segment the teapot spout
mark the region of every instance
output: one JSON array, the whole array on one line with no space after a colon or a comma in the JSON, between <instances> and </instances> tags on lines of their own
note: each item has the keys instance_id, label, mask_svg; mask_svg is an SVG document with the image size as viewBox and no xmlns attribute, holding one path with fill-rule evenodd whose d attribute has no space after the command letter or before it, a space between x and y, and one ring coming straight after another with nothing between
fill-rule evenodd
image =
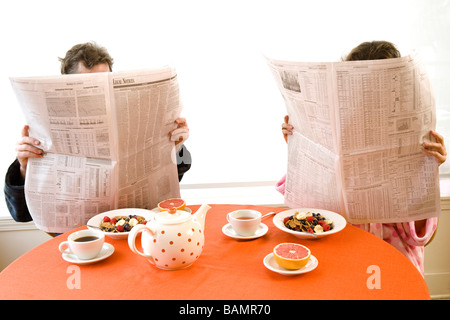
<instances>
[{"instance_id":1,"label":"teapot spout","mask_svg":"<svg viewBox=\"0 0 450 320\"><path fill-rule=\"evenodd\" d=\"M203 230L204 230L205 225L205 221L206 215L208 211L211 207L207 204L202 204L200 208L193 214L194 218L195 219L199 222Z\"/></svg>"}]
</instances>

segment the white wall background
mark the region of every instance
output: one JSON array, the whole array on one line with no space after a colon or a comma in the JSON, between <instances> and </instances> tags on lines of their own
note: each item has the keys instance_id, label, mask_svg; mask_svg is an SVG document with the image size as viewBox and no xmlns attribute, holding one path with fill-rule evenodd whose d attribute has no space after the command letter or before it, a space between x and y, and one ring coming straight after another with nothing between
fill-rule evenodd
<instances>
[{"instance_id":1,"label":"white wall background","mask_svg":"<svg viewBox=\"0 0 450 320\"><path fill-rule=\"evenodd\" d=\"M50 0L13 0L0 3L0 121L1 178L16 155L14 149L24 122L7 77L59 74L59 58L75 44L92 40L107 48L115 60L114 71L172 64L177 68L184 107L183 115L189 120L190 136L187 144L193 156L193 167L183 180L182 184L275 181L286 171L286 148L280 129L285 110L283 102L263 56L302 60L338 60L362 41L388 40L397 44L401 52L406 55L413 49L421 51L434 83L438 109L438 131L450 138L450 100L448 90L450 86L450 2L446 0L333 0L297 1L231 0L226 1L200 0L179 1L173 0L150 1L84 0L72 1ZM3 201L0 201L0 215L8 215Z\"/></svg>"}]
</instances>

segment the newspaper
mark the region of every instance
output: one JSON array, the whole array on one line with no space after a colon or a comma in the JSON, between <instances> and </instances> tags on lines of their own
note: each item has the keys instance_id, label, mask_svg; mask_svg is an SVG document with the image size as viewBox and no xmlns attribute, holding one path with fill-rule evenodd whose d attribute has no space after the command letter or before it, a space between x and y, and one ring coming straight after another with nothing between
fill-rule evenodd
<instances>
[{"instance_id":1,"label":"newspaper","mask_svg":"<svg viewBox=\"0 0 450 320\"><path fill-rule=\"evenodd\" d=\"M415 54L401 58L369 61L313 63L290 62L267 59L286 104L289 121L294 127L293 134L288 139L288 166L286 178L285 205L294 208L318 208L330 210L340 213L351 223L390 222L406 222L440 215L440 201L438 165L434 158L423 153L422 143L433 139L429 131L435 128L436 121L435 102L429 79L423 65Z\"/></svg>"},{"instance_id":2,"label":"newspaper","mask_svg":"<svg viewBox=\"0 0 450 320\"><path fill-rule=\"evenodd\" d=\"M39 228L48 232L64 232L85 224L93 215L117 208L153 208L163 199L180 196L174 143L169 140L169 132L176 128L175 119L179 117L181 110L177 77L174 68L165 67L160 69L128 72L79 74L44 77L10 78L12 85L30 129L30 135L40 141L40 146L46 153L42 159L29 158L25 182L25 194L28 207L34 221Z\"/></svg>"}]
</instances>

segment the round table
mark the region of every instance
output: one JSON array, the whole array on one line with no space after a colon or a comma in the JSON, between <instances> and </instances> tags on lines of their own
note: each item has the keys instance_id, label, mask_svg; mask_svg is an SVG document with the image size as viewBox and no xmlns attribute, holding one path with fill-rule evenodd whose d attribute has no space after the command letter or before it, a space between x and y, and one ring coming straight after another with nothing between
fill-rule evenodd
<instances>
[{"instance_id":1,"label":"round table","mask_svg":"<svg viewBox=\"0 0 450 320\"><path fill-rule=\"evenodd\" d=\"M245 208L259 210L262 214L274 211L279 212L286 209L247 205L212 205L206 217L204 249L199 259L191 266L182 270L166 271L154 267L144 258L131 252L126 240L116 240L106 237L106 241L115 247L114 253L108 258L94 264L77 266L65 261L58 249L60 242L65 241L70 232L52 239L31 250L13 262L0 273L0 299L103 299L216 300L245 300L360 299L431 299L424 279L408 259L389 244L358 228L348 225L339 233L315 240L302 240L280 230L273 225L272 215L262 220L270 229L264 236L253 240L239 241L224 234L221 229L226 223L226 213ZM294 276L287 276L276 273L265 267L262 260L280 242L295 242L307 246L318 261L318 266L310 272ZM199 206L194 204L191 208L194 212ZM74 286L74 276L78 278Z\"/></svg>"}]
</instances>

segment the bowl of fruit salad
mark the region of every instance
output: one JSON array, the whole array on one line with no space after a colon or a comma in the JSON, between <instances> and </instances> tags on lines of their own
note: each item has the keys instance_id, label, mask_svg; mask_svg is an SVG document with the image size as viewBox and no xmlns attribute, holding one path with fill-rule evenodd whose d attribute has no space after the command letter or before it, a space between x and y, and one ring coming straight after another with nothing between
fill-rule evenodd
<instances>
[{"instance_id":1,"label":"bowl of fruit salad","mask_svg":"<svg viewBox=\"0 0 450 320\"><path fill-rule=\"evenodd\" d=\"M88 229L93 229L100 230L110 237L116 239L127 239L130 231L136 224L145 224L153 217L154 213L150 210L134 208L126 208L122 209L117 209L98 214L90 219L87 224Z\"/></svg>"},{"instance_id":2,"label":"bowl of fruit salad","mask_svg":"<svg viewBox=\"0 0 450 320\"><path fill-rule=\"evenodd\" d=\"M276 227L281 230L302 239L312 239L319 238L339 232L346 226L346 219L339 214L328 210L309 208L300 208L296 209L292 209L280 212L273 217L273 222Z\"/></svg>"}]
</instances>

